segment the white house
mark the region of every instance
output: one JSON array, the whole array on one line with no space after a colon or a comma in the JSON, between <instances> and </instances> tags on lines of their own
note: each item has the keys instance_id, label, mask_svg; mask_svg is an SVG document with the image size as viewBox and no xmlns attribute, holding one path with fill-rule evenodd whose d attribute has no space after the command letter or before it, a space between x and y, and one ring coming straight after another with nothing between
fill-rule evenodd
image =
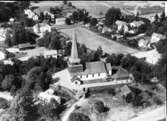
<instances>
[{"instance_id":1,"label":"white house","mask_svg":"<svg viewBox=\"0 0 167 121\"><path fill-rule=\"evenodd\" d=\"M20 52L19 48L15 48L13 47L11 48L7 48L6 50L11 53L16 53Z\"/></svg>"},{"instance_id":2,"label":"white house","mask_svg":"<svg viewBox=\"0 0 167 121\"><path fill-rule=\"evenodd\" d=\"M117 25L117 32L120 32L123 28L123 32L126 33L130 30L129 29L127 23L123 21L118 20L114 23Z\"/></svg>"},{"instance_id":3,"label":"white house","mask_svg":"<svg viewBox=\"0 0 167 121\"><path fill-rule=\"evenodd\" d=\"M39 19L37 14L33 12L33 11L29 9L25 9L24 12L28 17L29 18L35 20L33 21L37 21Z\"/></svg>"},{"instance_id":4,"label":"white house","mask_svg":"<svg viewBox=\"0 0 167 121\"><path fill-rule=\"evenodd\" d=\"M40 36L41 38L43 36L46 31L51 32L51 26L46 23L39 23L35 25L34 24L33 29L34 33Z\"/></svg>"},{"instance_id":5,"label":"white house","mask_svg":"<svg viewBox=\"0 0 167 121\"><path fill-rule=\"evenodd\" d=\"M44 51L43 55L45 58L54 57L52 58L57 58L57 53L58 55L57 50L46 50L47 51Z\"/></svg>"},{"instance_id":6,"label":"white house","mask_svg":"<svg viewBox=\"0 0 167 121\"><path fill-rule=\"evenodd\" d=\"M137 28L141 26L141 25L145 23L142 21L134 21L129 24L130 26L130 27L134 28L137 27Z\"/></svg>"},{"instance_id":7,"label":"white house","mask_svg":"<svg viewBox=\"0 0 167 121\"><path fill-rule=\"evenodd\" d=\"M146 49L150 48L150 37L142 37L138 42L138 47L144 49Z\"/></svg>"},{"instance_id":8,"label":"white house","mask_svg":"<svg viewBox=\"0 0 167 121\"><path fill-rule=\"evenodd\" d=\"M52 99L56 101L60 104L61 103L61 99L60 96L56 96L52 94L50 94L46 92L40 92L37 97L38 98L40 102L49 103Z\"/></svg>"},{"instance_id":9,"label":"white house","mask_svg":"<svg viewBox=\"0 0 167 121\"><path fill-rule=\"evenodd\" d=\"M58 25L64 25L65 23L66 18L62 17L64 18L56 18L55 24Z\"/></svg>"},{"instance_id":10,"label":"white house","mask_svg":"<svg viewBox=\"0 0 167 121\"><path fill-rule=\"evenodd\" d=\"M6 37L7 29L5 28L0 28L0 42L5 41Z\"/></svg>"},{"instance_id":11,"label":"white house","mask_svg":"<svg viewBox=\"0 0 167 121\"><path fill-rule=\"evenodd\" d=\"M4 60L6 58L6 54L4 52L0 51L0 60Z\"/></svg>"},{"instance_id":12,"label":"white house","mask_svg":"<svg viewBox=\"0 0 167 121\"><path fill-rule=\"evenodd\" d=\"M105 26L102 28L102 32L100 33L111 32L112 31L111 28Z\"/></svg>"},{"instance_id":13,"label":"white house","mask_svg":"<svg viewBox=\"0 0 167 121\"><path fill-rule=\"evenodd\" d=\"M156 43L160 41L161 39L165 39L167 37L163 35L158 33L153 33L151 37L150 45L152 43Z\"/></svg>"},{"instance_id":14,"label":"white house","mask_svg":"<svg viewBox=\"0 0 167 121\"><path fill-rule=\"evenodd\" d=\"M54 14L51 13L45 10L44 12L43 10L43 14L46 15L50 15L53 20L55 18Z\"/></svg>"},{"instance_id":15,"label":"white house","mask_svg":"<svg viewBox=\"0 0 167 121\"><path fill-rule=\"evenodd\" d=\"M3 61L4 65L13 65L15 63L10 59L6 60Z\"/></svg>"}]
</instances>

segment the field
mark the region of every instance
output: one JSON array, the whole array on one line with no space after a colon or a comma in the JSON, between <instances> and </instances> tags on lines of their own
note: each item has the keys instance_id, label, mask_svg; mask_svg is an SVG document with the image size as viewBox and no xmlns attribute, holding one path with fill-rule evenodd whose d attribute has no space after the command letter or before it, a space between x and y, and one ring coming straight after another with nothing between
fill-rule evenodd
<instances>
[{"instance_id":1,"label":"field","mask_svg":"<svg viewBox=\"0 0 167 121\"><path fill-rule=\"evenodd\" d=\"M109 8L114 7L116 7L122 9L126 9L132 12L137 8L142 12L143 12L143 10L141 11L140 7L141 8L146 8L143 13L149 13L150 15L150 11L155 13L156 12L158 12L164 8L164 4L163 1L149 1L145 2L141 1L97 1L72 1L72 4L78 8L83 9L83 8L90 12L90 16L91 15L95 17L96 17L100 15L99 13L102 12L104 16L105 14ZM43 2L36 3L32 3L32 5L37 6L43 11L44 10L49 10L50 7L53 7L62 4L62 2L60 1L41 1ZM155 9L155 11L152 9L156 8L151 6L158 6L159 9ZM148 12L147 9L149 6L149 10Z\"/></svg>"},{"instance_id":2,"label":"field","mask_svg":"<svg viewBox=\"0 0 167 121\"><path fill-rule=\"evenodd\" d=\"M100 36L95 33L91 32L91 31L84 28L75 28L76 32L77 40L79 43L84 44L89 48L93 50L95 50L100 46L102 47L103 51L110 54L114 53L117 54L121 53L126 54L130 54L138 52L138 50L133 49L126 46L125 46L113 41ZM61 31L65 33L71 37L72 37L73 29L62 29Z\"/></svg>"}]
</instances>

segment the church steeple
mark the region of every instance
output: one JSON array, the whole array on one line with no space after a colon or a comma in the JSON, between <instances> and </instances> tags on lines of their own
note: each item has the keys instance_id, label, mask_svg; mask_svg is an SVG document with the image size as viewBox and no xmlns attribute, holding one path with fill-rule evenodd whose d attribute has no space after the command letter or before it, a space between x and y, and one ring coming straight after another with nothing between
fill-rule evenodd
<instances>
[{"instance_id":1,"label":"church steeple","mask_svg":"<svg viewBox=\"0 0 167 121\"><path fill-rule=\"evenodd\" d=\"M77 42L76 36L76 32L74 29L73 34L72 44L71 51L71 55L69 59L69 64L72 65L79 64L80 62L80 60L78 56Z\"/></svg>"}]
</instances>

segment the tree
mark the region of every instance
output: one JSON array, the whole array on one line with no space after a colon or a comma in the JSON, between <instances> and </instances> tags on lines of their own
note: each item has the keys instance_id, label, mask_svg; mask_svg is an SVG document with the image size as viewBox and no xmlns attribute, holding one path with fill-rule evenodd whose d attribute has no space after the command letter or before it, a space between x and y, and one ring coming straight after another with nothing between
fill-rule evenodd
<instances>
[{"instance_id":1,"label":"tree","mask_svg":"<svg viewBox=\"0 0 167 121\"><path fill-rule=\"evenodd\" d=\"M63 0L63 4L66 5L68 0Z\"/></svg>"},{"instance_id":2,"label":"tree","mask_svg":"<svg viewBox=\"0 0 167 121\"><path fill-rule=\"evenodd\" d=\"M25 27L23 23L18 23L20 24L14 24L12 30L13 30L12 45L16 45L24 43L33 43L34 45L35 41L35 40L37 36L34 36L36 35L30 32L30 31L25 29Z\"/></svg>"},{"instance_id":3,"label":"tree","mask_svg":"<svg viewBox=\"0 0 167 121\"><path fill-rule=\"evenodd\" d=\"M156 14L154 18L154 21L157 22L158 22L159 18L157 14Z\"/></svg>"},{"instance_id":4,"label":"tree","mask_svg":"<svg viewBox=\"0 0 167 121\"><path fill-rule=\"evenodd\" d=\"M8 30L6 34L5 44L10 47L11 45L12 47L12 38L10 34L11 34Z\"/></svg>"},{"instance_id":5,"label":"tree","mask_svg":"<svg viewBox=\"0 0 167 121\"><path fill-rule=\"evenodd\" d=\"M75 10L72 14L72 19L74 22L75 24L79 19L79 13L76 11Z\"/></svg>"},{"instance_id":6,"label":"tree","mask_svg":"<svg viewBox=\"0 0 167 121\"><path fill-rule=\"evenodd\" d=\"M81 113L72 113L69 118L69 121L91 121L89 117Z\"/></svg>"},{"instance_id":7,"label":"tree","mask_svg":"<svg viewBox=\"0 0 167 121\"><path fill-rule=\"evenodd\" d=\"M11 114L12 118L13 118L17 121L26 121L32 119L34 119L31 121L33 121L37 120L38 116L36 108L33 102L33 98L32 93L30 90L31 89L27 89L23 88L22 91L21 89L19 93L18 91L18 93L15 97L10 106L9 110L9 114Z\"/></svg>"},{"instance_id":8,"label":"tree","mask_svg":"<svg viewBox=\"0 0 167 121\"><path fill-rule=\"evenodd\" d=\"M59 114L57 112L58 107L59 109L59 104L53 99L52 98L51 102L44 104L45 105L39 104L38 107L38 112L42 117L43 118L47 119L51 118L53 120L54 119L58 119L59 118Z\"/></svg>"},{"instance_id":9,"label":"tree","mask_svg":"<svg viewBox=\"0 0 167 121\"><path fill-rule=\"evenodd\" d=\"M10 89L12 86L12 84L15 79L14 75L10 74L9 75L5 75L5 77L2 83L1 82L1 87L6 90L6 89Z\"/></svg>"},{"instance_id":10,"label":"tree","mask_svg":"<svg viewBox=\"0 0 167 121\"><path fill-rule=\"evenodd\" d=\"M9 107L8 101L6 99L2 98L0 98L0 107L1 109L5 109Z\"/></svg>"},{"instance_id":11,"label":"tree","mask_svg":"<svg viewBox=\"0 0 167 121\"><path fill-rule=\"evenodd\" d=\"M72 6L72 3L70 2L68 2L68 6Z\"/></svg>"},{"instance_id":12,"label":"tree","mask_svg":"<svg viewBox=\"0 0 167 121\"><path fill-rule=\"evenodd\" d=\"M160 21L161 23L164 19L165 21L165 11L163 11L160 17Z\"/></svg>"},{"instance_id":13,"label":"tree","mask_svg":"<svg viewBox=\"0 0 167 121\"><path fill-rule=\"evenodd\" d=\"M26 86L31 87L29 88L34 89L35 84L37 86L36 84L40 85L38 86L40 87L44 90L48 89L49 87L49 85L51 81L51 75L49 75L45 72L44 68L40 67L34 67L28 72L27 77L29 78L25 81L27 81Z\"/></svg>"},{"instance_id":14,"label":"tree","mask_svg":"<svg viewBox=\"0 0 167 121\"><path fill-rule=\"evenodd\" d=\"M94 109L99 113L105 112L106 110L106 109L103 102L98 100L99 101L96 101L94 105Z\"/></svg>"},{"instance_id":15,"label":"tree","mask_svg":"<svg viewBox=\"0 0 167 121\"><path fill-rule=\"evenodd\" d=\"M106 26L110 27L115 21L120 19L121 15L121 13L120 9L116 8L112 8L114 7L110 8L107 12L105 16L105 22Z\"/></svg>"},{"instance_id":16,"label":"tree","mask_svg":"<svg viewBox=\"0 0 167 121\"><path fill-rule=\"evenodd\" d=\"M67 25L71 25L71 19L70 18L67 18L66 17L65 22Z\"/></svg>"},{"instance_id":17,"label":"tree","mask_svg":"<svg viewBox=\"0 0 167 121\"><path fill-rule=\"evenodd\" d=\"M92 26L96 26L96 25L98 22L96 18L92 18L90 22L91 27Z\"/></svg>"}]
</instances>

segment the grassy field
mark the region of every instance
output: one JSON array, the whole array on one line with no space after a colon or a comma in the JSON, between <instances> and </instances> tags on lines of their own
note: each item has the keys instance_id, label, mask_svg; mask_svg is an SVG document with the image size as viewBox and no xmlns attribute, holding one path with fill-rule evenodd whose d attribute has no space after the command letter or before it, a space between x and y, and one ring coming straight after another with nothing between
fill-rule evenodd
<instances>
[{"instance_id":1,"label":"grassy field","mask_svg":"<svg viewBox=\"0 0 167 121\"><path fill-rule=\"evenodd\" d=\"M138 52L138 50L133 49L126 46L125 46L113 41L100 36L95 33L91 32L91 31L84 28L75 28L77 37L77 41L82 44L84 44L89 48L93 50L95 50L100 46L101 46L104 52L111 54L113 53L118 54L122 53L125 54L130 54ZM65 33L71 37L72 37L73 29L62 29L61 31Z\"/></svg>"},{"instance_id":2,"label":"grassy field","mask_svg":"<svg viewBox=\"0 0 167 121\"><path fill-rule=\"evenodd\" d=\"M114 7L120 8L120 9L124 8L130 11L135 11L133 10L137 7L143 8L148 8L149 6L149 11L153 11L151 10L155 8L150 6L160 6L162 9L164 6L163 1L146 1L148 2L140 1L72 1L72 4L78 8L83 9L83 8L90 12L91 15L94 16L99 16L99 13L102 12L104 16L105 14L109 8ZM52 7L62 4L62 1L41 1L43 2L36 3L32 3L32 5L39 6L40 9L43 10L49 10L50 7ZM156 10L152 12L160 11L159 10L159 9ZM145 9L144 13L147 12L146 9Z\"/></svg>"}]
</instances>

